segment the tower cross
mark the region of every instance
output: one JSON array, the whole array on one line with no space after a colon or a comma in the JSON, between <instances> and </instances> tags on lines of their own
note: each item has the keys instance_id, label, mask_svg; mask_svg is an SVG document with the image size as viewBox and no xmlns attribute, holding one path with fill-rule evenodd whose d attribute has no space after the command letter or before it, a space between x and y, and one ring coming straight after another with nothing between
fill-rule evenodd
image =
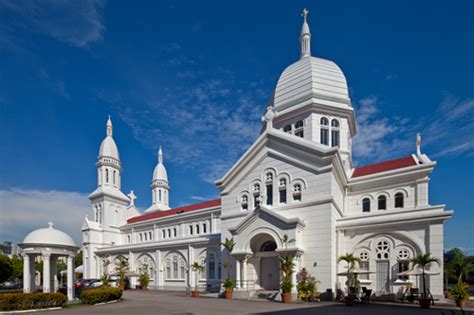
<instances>
[{"instance_id":1,"label":"tower cross","mask_svg":"<svg viewBox=\"0 0 474 315\"><path fill-rule=\"evenodd\" d=\"M309 12L306 8L304 8L301 15L303 16L305 22L306 22L307 16Z\"/></svg>"}]
</instances>

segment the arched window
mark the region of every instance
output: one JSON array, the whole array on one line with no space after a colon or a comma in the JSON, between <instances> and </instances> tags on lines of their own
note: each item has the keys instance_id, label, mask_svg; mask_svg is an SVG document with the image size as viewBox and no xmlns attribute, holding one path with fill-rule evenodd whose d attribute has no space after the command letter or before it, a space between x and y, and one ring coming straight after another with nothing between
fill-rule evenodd
<instances>
[{"instance_id":1,"label":"arched window","mask_svg":"<svg viewBox=\"0 0 474 315\"><path fill-rule=\"evenodd\" d=\"M302 120L300 120L295 123L295 135L303 138L304 136L304 124Z\"/></svg>"},{"instance_id":2,"label":"arched window","mask_svg":"<svg viewBox=\"0 0 474 315\"><path fill-rule=\"evenodd\" d=\"M144 241L143 240L143 237L141 232L139 235L140 242Z\"/></svg>"},{"instance_id":3,"label":"arched window","mask_svg":"<svg viewBox=\"0 0 474 315\"><path fill-rule=\"evenodd\" d=\"M200 228L199 224L196 224L196 234L200 234Z\"/></svg>"},{"instance_id":4,"label":"arched window","mask_svg":"<svg viewBox=\"0 0 474 315\"><path fill-rule=\"evenodd\" d=\"M271 174L270 172L266 174L265 179L266 182L272 182L273 178L272 172Z\"/></svg>"},{"instance_id":5,"label":"arched window","mask_svg":"<svg viewBox=\"0 0 474 315\"><path fill-rule=\"evenodd\" d=\"M260 248L260 252L266 252L275 251L277 247L276 243L273 241L267 241L263 243Z\"/></svg>"},{"instance_id":6,"label":"arched window","mask_svg":"<svg viewBox=\"0 0 474 315\"><path fill-rule=\"evenodd\" d=\"M127 237L127 242L130 243L131 242L131 238L129 234Z\"/></svg>"},{"instance_id":7,"label":"arched window","mask_svg":"<svg viewBox=\"0 0 474 315\"><path fill-rule=\"evenodd\" d=\"M144 241L147 241L147 234L145 231L144 236Z\"/></svg>"},{"instance_id":8,"label":"arched window","mask_svg":"<svg viewBox=\"0 0 474 315\"><path fill-rule=\"evenodd\" d=\"M185 279L185 262L182 258L180 261L180 273L179 278L181 279Z\"/></svg>"},{"instance_id":9,"label":"arched window","mask_svg":"<svg viewBox=\"0 0 474 315\"><path fill-rule=\"evenodd\" d=\"M254 202L254 207L257 208L260 204L260 185L258 184L254 184L253 188Z\"/></svg>"},{"instance_id":10,"label":"arched window","mask_svg":"<svg viewBox=\"0 0 474 315\"><path fill-rule=\"evenodd\" d=\"M279 181L279 203L282 204L286 204L287 200L287 182L285 178L281 178Z\"/></svg>"},{"instance_id":11,"label":"arched window","mask_svg":"<svg viewBox=\"0 0 474 315\"><path fill-rule=\"evenodd\" d=\"M270 183L266 185L266 204L270 206L273 205L273 185L274 184Z\"/></svg>"},{"instance_id":12,"label":"arched window","mask_svg":"<svg viewBox=\"0 0 474 315\"><path fill-rule=\"evenodd\" d=\"M116 182L116 172L114 169L113 174L113 183L115 186Z\"/></svg>"},{"instance_id":13,"label":"arched window","mask_svg":"<svg viewBox=\"0 0 474 315\"><path fill-rule=\"evenodd\" d=\"M152 240L153 240L152 233L153 232L149 232L149 239Z\"/></svg>"},{"instance_id":14,"label":"arched window","mask_svg":"<svg viewBox=\"0 0 474 315\"><path fill-rule=\"evenodd\" d=\"M398 271L399 273L404 272L409 270L410 258L410 254L408 250L406 249L400 249L397 254L398 266ZM406 275L401 275L400 274L399 279L404 280L408 280L410 276Z\"/></svg>"},{"instance_id":15,"label":"arched window","mask_svg":"<svg viewBox=\"0 0 474 315\"><path fill-rule=\"evenodd\" d=\"M283 130L284 132L289 133L291 134L292 130L292 126L289 124L287 125L283 128Z\"/></svg>"},{"instance_id":16,"label":"arched window","mask_svg":"<svg viewBox=\"0 0 474 315\"><path fill-rule=\"evenodd\" d=\"M108 169L104 170L106 171L106 183L110 182L109 181L109 173Z\"/></svg>"},{"instance_id":17,"label":"arched window","mask_svg":"<svg viewBox=\"0 0 474 315\"><path fill-rule=\"evenodd\" d=\"M166 262L166 277L167 279L171 279L172 278L171 271L171 263L170 259L167 259Z\"/></svg>"},{"instance_id":18,"label":"arched window","mask_svg":"<svg viewBox=\"0 0 474 315\"><path fill-rule=\"evenodd\" d=\"M210 253L209 255L208 264L208 278L211 279L215 279L216 275L215 273L216 269L215 259L215 255L214 253Z\"/></svg>"},{"instance_id":19,"label":"arched window","mask_svg":"<svg viewBox=\"0 0 474 315\"><path fill-rule=\"evenodd\" d=\"M242 195L241 200L241 206L242 210L247 211L248 209L248 196L246 195Z\"/></svg>"},{"instance_id":20,"label":"arched window","mask_svg":"<svg viewBox=\"0 0 474 315\"><path fill-rule=\"evenodd\" d=\"M370 212L371 208L371 202L369 198L364 198L362 202L362 211L365 212Z\"/></svg>"},{"instance_id":21,"label":"arched window","mask_svg":"<svg viewBox=\"0 0 474 315\"><path fill-rule=\"evenodd\" d=\"M378 210L386 210L386 196L384 195L380 195L378 198Z\"/></svg>"},{"instance_id":22,"label":"arched window","mask_svg":"<svg viewBox=\"0 0 474 315\"><path fill-rule=\"evenodd\" d=\"M167 233L168 238L171 238L171 229L169 229L168 228Z\"/></svg>"},{"instance_id":23,"label":"arched window","mask_svg":"<svg viewBox=\"0 0 474 315\"><path fill-rule=\"evenodd\" d=\"M331 135L331 146L334 147L339 147L340 138L339 135L340 135L339 128L339 121L335 119L334 118L331 122L331 128L332 126Z\"/></svg>"},{"instance_id":24,"label":"arched window","mask_svg":"<svg viewBox=\"0 0 474 315\"><path fill-rule=\"evenodd\" d=\"M175 228L177 227L173 228L173 233L174 237L177 237L177 228Z\"/></svg>"},{"instance_id":25,"label":"arched window","mask_svg":"<svg viewBox=\"0 0 474 315\"><path fill-rule=\"evenodd\" d=\"M193 235L193 225L190 225L189 228L189 234L192 235Z\"/></svg>"},{"instance_id":26,"label":"arched window","mask_svg":"<svg viewBox=\"0 0 474 315\"><path fill-rule=\"evenodd\" d=\"M166 236L166 232L163 228L162 233L162 238L164 239Z\"/></svg>"},{"instance_id":27,"label":"arched window","mask_svg":"<svg viewBox=\"0 0 474 315\"><path fill-rule=\"evenodd\" d=\"M329 145L329 130L328 125L329 127L329 121L326 117L322 117L320 120L320 126L321 124L320 131L320 140L321 144L325 145Z\"/></svg>"},{"instance_id":28,"label":"arched window","mask_svg":"<svg viewBox=\"0 0 474 315\"><path fill-rule=\"evenodd\" d=\"M404 197L403 193L398 193L396 194L395 195L395 208L403 208L404 206Z\"/></svg>"},{"instance_id":29,"label":"arched window","mask_svg":"<svg viewBox=\"0 0 474 315\"><path fill-rule=\"evenodd\" d=\"M161 189L159 189L159 202L163 201L162 200L162 196Z\"/></svg>"},{"instance_id":30,"label":"arched window","mask_svg":"<svg viewBox=\"0 0 474 315\"><path fill-rule=\"evenodd\" d=\"M301 184L295 184L293 187L293 200L296 201L301 201Z\"/></svg>"},{"instance_id":31,"label":"arched window","mask_svg":"<svg viewBox=\"0 0 474 315\"><path fill-rule=\"evenodd\" d=\"M377 258L378 259L389 259L390 247L388 242L384 240L377 242L376 252Z\"/></svg>"},{"instance_id":32,"label":"arched window","mask_svg":"<svg viewBox=\"0 0 474 315\"><path fill-rule=\"evenodd\" d=\"M360 269L363 270L369 271L369 253L366 251L362 251L359 255L360 262L359 265ZM359 277L359 279L368 280L369 278L369 274L360 274Z\"/></svg>"},{"instance_id":33,"label":"arched window","mask_svg":"<svg viewBox=\"0 0 474 315\"><path fill-rule=\"evenodd\" d=\"M177 255L174 255L173 258L173 278L176 279L179 277L178 272L178 259Z\"/></svg>"},{"instance_id":34,"label":"arched window","mask_svg":"<svg viewBox=\"0 0 474 315\"><path fill-rule=\"evenodd\" d=\"M205 223L202 224L203 234L206 234L207 232L207 224Z\"/></svg>"}]
</instances>

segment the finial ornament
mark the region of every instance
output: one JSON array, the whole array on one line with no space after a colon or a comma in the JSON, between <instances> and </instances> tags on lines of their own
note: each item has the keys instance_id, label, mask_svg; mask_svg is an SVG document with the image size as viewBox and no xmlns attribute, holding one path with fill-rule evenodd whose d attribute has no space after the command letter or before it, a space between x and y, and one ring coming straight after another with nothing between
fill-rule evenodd
<instances>
[{"instance_id":1,"label":"finial ornament","mask_svg":"<svg viewBox=\"0 0 474 315\"><path fill-rule=\"evenodd\" d=\"M52 230L53 226L53 222L49 221L48 224L49 228L51 228Z\"/></svg>"},{"instance_id":2,"label":"finial ornament","mask_svg":"<svg viewBox=\"0 0 474 315\"><path fill-rule=\"evenodd\" d=\"M159 163L163 163L163 153L161 145L159 148L158 155L158 161Z\"/></svg>"},{"instance_id":3,"label":"finial ornament","mask_svg":"<svg viewBox=\"0 0 474 315\"><path fill-rule=\"evenodd\" d=\"M131 190L131 192L127 195L130 199L130 205L128 206L135 206L134 201L135 203L135 199L137 199L137 196L135 195L133 190Z\"/></svg>"},{"instance_id":4,"label":"finial ornament","mask_svg":"<svg viewBox=\"0 0 474 315\"><path fill-rule=\"evenodd\" d=\"M113 128L110 115L108 115L108 118L106 126L106 132L107 136L112 136L113 130Z\"/></svg>"},{"instance_id":5,"label":"finial ornament","mask_svg":"<svg viewBox=\"0 0 474 315\"><path fill-rule=\"evenodd\" d=\"M277 116L278 118L278 113L274 110L273 106L268 106L265 114L262 118L262 121L266 122L266 129L273 128L273 121Z\"/></svg>"},{"instance_id":6,"label":"finial ornament","mask_svg":"<svg viewBox=\"0 0 474 315\"><path fill-rule=\"evenodd\" d=\"M416 153L419 158L421 155L421 134L419 133L417 133L416 138Z\"/></svg>"},{"instance_id":7,"label":"finial ornament","mask_svg":"<svg viewBox=\"0 0 474 315\"><path fill-rule=\"evenodd\" d=\"M301 51L300 55L300 59L304 57L308 57L311 56L310 48L311 42L310 44L311 36L309 26L307 22L307 16L309 12L305 7L301 15L303 16L303 23L300 36Z\"/></svg>"}]
</instances>

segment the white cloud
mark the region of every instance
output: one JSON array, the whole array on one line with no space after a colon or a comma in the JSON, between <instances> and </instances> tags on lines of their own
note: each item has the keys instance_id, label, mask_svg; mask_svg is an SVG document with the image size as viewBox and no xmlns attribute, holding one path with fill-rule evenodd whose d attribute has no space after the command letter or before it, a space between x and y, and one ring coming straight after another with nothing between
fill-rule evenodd
<instances>
[{"instance_id":1,"label":"white cloud","mask_svg":"<svg viewBox=\"0 0 474 315\"><path fill-rule=\"evenodd\" d=\"M0 190L0 240L9 240L20 243L28 233L36 229L46 227L48 222L52 221L55 227L69 234L75 241L79 247L82 241L81 232L81 227L86 213L89 213L90 205L86 194L76 192L58 191L54 190L48 191L34 190L14 188L15 189Z\"/></svg>"},{"instance_id":2,"label":"white cloud","mask_svg":"<svg viewBox=\"0 0 474 315\"><path fill-rule=\"evenodd\" d=\"M23 1L0 0L0 9L6 10L12 18L8 20L13 25L10 29L27 29L31 31L41 33L73 46L80 47L84 47L91 43L103 40L103 36L105 29L101 13L106 1L98 0L85 0L81 1L67 0L39 0ZM10 32L10 37L15 37L14 33Z\"/></svg>"},{"instance_id":3,"label":"white cloud","mask_svg":"<svg viewBox=\"0 0 474 315\"><path fill-rule=\"evenodd\" d=\"M422 135L422 150L433 158L457 156L463 154L474 155L474 140L472 136L474 132L474 99L470 98L462 100L451 96L445 97L440 103L435 111L423 117L385 117L380 108L380 100L375 96L369 96L360 100L356 109L358 128L358 133L354 139L353 151L356 164L378 161L389 158L396 158L415 151L415 134L420 131Z\"/></svg>"}]
</instances>

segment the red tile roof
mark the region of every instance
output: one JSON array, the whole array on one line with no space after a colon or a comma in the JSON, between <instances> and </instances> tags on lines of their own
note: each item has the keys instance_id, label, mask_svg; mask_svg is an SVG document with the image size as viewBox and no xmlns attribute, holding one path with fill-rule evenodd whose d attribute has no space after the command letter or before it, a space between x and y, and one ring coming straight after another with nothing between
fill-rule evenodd
<instances>
[{"instance_id":1,"label":"red tile roof","mask_svg":"<svg viewBox=\"0 0 474 315\"><path fill-rule=\"evenodd\" d=\"M165 217L177 214L185 213L200 210L218 206L222 205L221 204L221 198L207 201L195 204L188 205L172 209L164 211L160 211L146 214L128 219L126 223L134 223L153 219Z\"/></svg>"},{"instance_id":2,"label":"red tile roof","mask_svg":"<svg viewBox=\"0 0 474 315\"><path fill-rule=\"evenodd\" d=\"M415 161L411 155L402 158L386 161L371 164L355 168L351 178L369 175L407 167L417 165L416 161Z\"/></svg>"}]
</instances>

